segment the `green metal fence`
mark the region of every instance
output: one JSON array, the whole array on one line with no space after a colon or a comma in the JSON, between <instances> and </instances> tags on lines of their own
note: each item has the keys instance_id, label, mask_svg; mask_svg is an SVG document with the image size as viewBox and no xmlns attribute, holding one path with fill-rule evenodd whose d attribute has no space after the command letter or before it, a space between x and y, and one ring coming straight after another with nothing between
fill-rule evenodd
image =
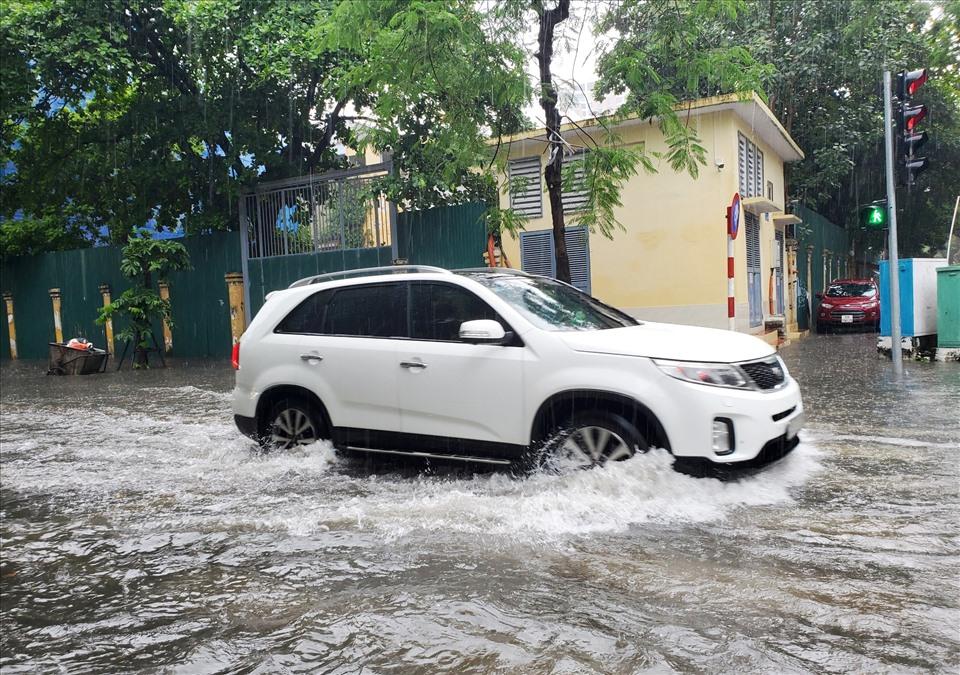
<instances>
[{"instance_id":1,"label":"green metal fence","mask_svg":"<svg viewBox=\"0 0 960 675\"><path fill-rule=\"evenodd\" d=\"M420 211L398 213L398 245L399 257L405 259L411 264L434 265L451 269L483 266L483 253L486 249L487 232L484 220L486 205L479 202Z\"/></svg>"},{"instance_id":2,"label":"green metal fence","mask_svg":"<svg viewBox=\"0 0 960 675\"><path fill-rule=\"evenodd\" d=\"M131 285L119 272L121 253L118 248L104 247L50 253L6 260L0 266L0 290L13 294L19 358L47 358L47 343L54 340L54 322L49 289L60 288L63 337L83 336L101 346L105 344L104 328L94 323L103 300L98 286L109 283L114 299ZM240 232L227 232L182 239L190 255L191 269L172 274L169 280L173 325L173 354L184 357L227 357L231 351L228 291L224 275L242 271ZM483 204L467 204L399 214L397 226L398 254L413 264L425 264L453 268L482 266L486 239ZM390 246L374 248L350 249L250 259L246 281L250 292L249 318L257 312L268 292L284 288L297 279L316 274L392 264ZM2 322L0 357L10 358L7 324ZM115 335L124 326L114 322ZM163 342L158 325L156 331L158 342ZM123 344L117 339L116 346L119 353Z\"/></svg>"},{"instance_id":3,"label":"green metal fence","mask_svg":"<svg viewBox=\"0 0 960 675\"><path fill-rule=\"evenodd\" d=\"M830 280L847 275L851 271L847 269L850 244L848 235L845 229L834 224L815 211L799 205L794 212L803 222L796 227L797 243L797 271L800 288L800 298L798 304L798 324L800 329L810 328L809 317L810 305L815 303L815 293L821 291ZM828 267L825 274L825 251L830 251L830 255L826 260Z\"/></svg>"},{"instance_id":4,"label":"green metal fence","mask_svg":"<svg viewBox=\"0 0 960 675\"><path fill-rule=\"evenodd\" d=\"M109 284L114 299L131 285L120 273L121 250L112 246L49 253L5 260L0 267L0 289L13 295L18 352L20 358L47 358L47 343L55 339L54 319L49 289L59 287L61 294L61 314L64 339L81 335L102 347L106 340L104 328L95 323L102 300L99 285ZM190 254L192 269L172 274L169 281L173 321L172 335L175 355L189 357L220 357L229 355L231 342L225 273L240 271L239 232L228 232L182 239ZM4 321L0 357L10 357L7 325ZM115 335L123 326L120 322L114 322ZM119 339L116 343L118 352L123 346ZM163 341L157 328L158 343Z\"/></svg>"},{"instance_id":5,"label":"green metal fence","mask_svg":"<svg viewBox=\"0 0 960 675\"><path fill-rule=\"evenodd\" d=\"M483 252L486 246L485 205L472 203L424 210L399 213L397 221L397 241L398 257L412 264L432 265L449 268L477 267L483 264ZM391 247L385 246L377 248L351 249L249 259L248 276L251 317L260 309L267 293L287 287L296 280L313 275L367 267L391 265Z\"/></svg>"},{"instance_id":6,"label":"green metal fence","mask_svg":"<svg viewBox=\"0 0 960 675\"><path fill-rule=\"evenodd\" d=\"M352 269L391 265L391 251L390 247L371 248L310 253L253 259L249 261L248 274L249 294L251 307L249 317L253 317L263 304L266 294L272 291L286 288L296 280L309 276Z\"/></svg>"}]
</instances>

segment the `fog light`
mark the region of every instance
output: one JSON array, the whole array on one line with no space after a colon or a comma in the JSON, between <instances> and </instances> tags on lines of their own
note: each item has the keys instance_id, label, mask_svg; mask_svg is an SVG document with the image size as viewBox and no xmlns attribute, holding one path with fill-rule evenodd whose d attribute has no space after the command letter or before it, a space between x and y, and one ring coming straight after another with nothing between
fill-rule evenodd
<instances>
[{"instance_id":1,"label":"fog light","mask_svg":"<svg viewBox=\"0 0 960 675\"><path fill-rule=\"evenodd\" d=\"M727 418L715 418L713 422L712 441L712 449L716 455L728 455L735 451L735 439L733 425L732 421Z\"/></svg>"}]
</instances>

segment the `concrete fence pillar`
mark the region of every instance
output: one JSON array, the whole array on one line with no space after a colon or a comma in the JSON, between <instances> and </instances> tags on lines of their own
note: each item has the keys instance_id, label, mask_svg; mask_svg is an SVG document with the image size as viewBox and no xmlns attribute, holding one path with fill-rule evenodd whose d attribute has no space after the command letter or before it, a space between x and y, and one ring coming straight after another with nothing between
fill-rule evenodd
<instances>
[{"instance_id":1,"label":"concrete fence pillar","mask_svg":"<svg viewBox=\"0 0 960 675\"><path fill-rule=\"evenodd\" d=\"M244 301L244 282L242 273L226 273L225 280L227 285L230 310L230 318L232 339L234 344L238 342L245 328L246 324Z\"/></svg>"},{"instance_id":2,"label":"concrete fence pillar","mask_svg":"<svg viewBox=\"0 0 960 675\"><path fill-rule=\"evenodd\" d=\"M52 288L48 290L52 301L52 305L54 320L55 336L55 340L58 344L63 342L63 335L61 313L61 292L59 288Z\"/></svg>"},{"instance_id":3,"label":"concrete fence pillar","mask_svg":"<svg viewBox=\"0 0 960 675\"><path fill-rule=\"evenodd\" d=\"M173 348L172 333L168 322L165 318L162 322L162 329L165 354L171 353ZM170 291L169 282L162 280L158 282L160 298L169 303L170 299Z\"/></svg>"},{"instance_id":4,"label":"concrete fence pillar","mask_svg":"<svg viewBox=\"0 0 960 675\"><path fill-rule=\"evenodd\" d=\"M106 346L106 350L111 356L115 355L114 338L112 319L107 319L104 325L105 329ZM104 307L108 306L111 302L111 288L109 284L104 283L99 285L99 290L102 296L102 303Z\"/></svg>"},{"instance_id":5,"label":"concrete fence pillar","mask_svg":"<svg viewBox=\"0 0 960 675\"><path fill-rule=\"evenodd\" d=\"M8 330L10 351L11 359L17 359L16 334L15 327L13 303L13 297L11 293L6 292L2 295L4 302L5 313L8 326Z\"/></svg>"}]
</instances>

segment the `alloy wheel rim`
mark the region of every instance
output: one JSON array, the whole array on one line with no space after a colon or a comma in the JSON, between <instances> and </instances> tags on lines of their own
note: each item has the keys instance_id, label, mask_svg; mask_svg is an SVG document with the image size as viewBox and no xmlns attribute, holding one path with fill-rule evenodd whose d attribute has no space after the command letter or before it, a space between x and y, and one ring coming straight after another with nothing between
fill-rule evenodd
<instances>
[{"instance_id":1,"label":"alloy wheel rim","mask_svg":"<svg viewBox=\"0 0 960 675\"><path fill-rule=\"evenodd\" d=\"M562 453L582 466L587 467L601 465L611 461L619 461L627 459L633 454L629 446L622 437L606 428L597 426L586 426L574 430L564 441L560 448Z\"/></svg>"},{"instance_id":2,"label":"alloy wheel rim","mask_svg":"<svg viewBox=\"0 0 960 675\"><path fill-rule=\"evenodd\" d=\"M318 440L317 432L312 422L307 414L296 408L286 408L277 415L273 422L271 430L271 439L274 445L282 449L287 449L297 446L308 445Z\"/></svg>"}]
</instances>

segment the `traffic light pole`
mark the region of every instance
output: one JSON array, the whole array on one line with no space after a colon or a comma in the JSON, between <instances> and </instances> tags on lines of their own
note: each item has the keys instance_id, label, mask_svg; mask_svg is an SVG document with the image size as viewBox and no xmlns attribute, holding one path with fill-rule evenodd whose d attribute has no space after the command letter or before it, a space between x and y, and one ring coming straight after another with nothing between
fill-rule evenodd
<instances>
[{"instance_id":1,"label":"traffic light pole","mask_svg":"<svg viewBox=\"0 0 960 675\"><path fill-rule=\"evenodd\" d=\"M890 71L885 70L883 76L885 145L887 201L889 237L888 252L888 271L891 317L891 355L895 377L902 376L901 323L899 283L899 264L897 234L897 221L895 189L893 119L892 108L892 84Z\"/></svg>"}]
</instances>

